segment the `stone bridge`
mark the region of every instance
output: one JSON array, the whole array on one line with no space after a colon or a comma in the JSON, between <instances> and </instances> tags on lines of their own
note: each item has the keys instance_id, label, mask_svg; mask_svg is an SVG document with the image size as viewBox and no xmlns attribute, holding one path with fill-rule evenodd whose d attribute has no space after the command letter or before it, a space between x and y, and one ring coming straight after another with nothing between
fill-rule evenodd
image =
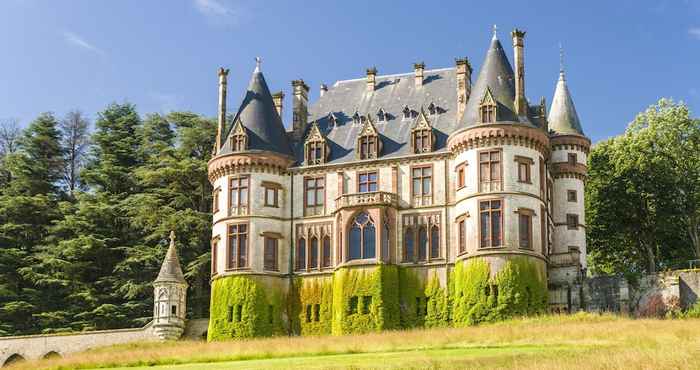
<instances>
[{"instance_id":1,"label":"stone bridge","mask_svg":"<svg viewBox=\"0 0 700 370\"><path fill-rule=\"evenodd\" d=\"M111 330L58 334L36 335L5 337L0 337L0 367L19 361L63 356L70 353L84 351L92 348L138 341L152 341L157 340L150 323L141 328Z\"/></svg>"}]
</instances>

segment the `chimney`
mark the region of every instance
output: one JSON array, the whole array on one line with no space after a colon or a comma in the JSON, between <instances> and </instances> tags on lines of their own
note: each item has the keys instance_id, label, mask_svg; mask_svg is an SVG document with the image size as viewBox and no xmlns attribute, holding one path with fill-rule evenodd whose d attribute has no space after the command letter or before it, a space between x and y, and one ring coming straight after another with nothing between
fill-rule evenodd
<instances>
[{"instance_id":1,"label":"chimney","mask_svg":"<svg viewBox=\"0 0 700 370\"><path fill-rule=\"evenodd\" d=\"M222 67L220 67L218 72L219 80L219 98L218 121L216 139L216 143L215 154L219 154L218 153L221 147L222 137L224 129L226 122L226 105L227 83L227 76L229 72L229 69L225 69Z\"/></svg>"},{"instance_id":2,"label":"chimney","mask_svg":"<svg viewBox=\"0 0 700 370\"><path fill-rule=\"evenodd\" d=\"M367 69L367 75L366 79L367 83L367 91L372 93L375 89L376 83L375 85L377 71L376 67L372 67Z\"/></svg>"},{"instance_id":3,"label":"chimney","mask_svg":"<svg viewBox=\"0 0 700 370\"><path fill-rule=\"evenodd\" d=\"M415 78L415 86L420 88L423 84L424 73L425 65L423 62L419 62L414 64L414 69L415 75L414 80Z\"/></svg>"},{"instance_id":4,"label":"chimney","mask_svg":"<svg viewBox=\"0 0 700 370\"><path fill-rule=\"evenodd\" d=\"M283 108L283 103L284 95L283 91L280 91L272 95L274 105L279 116L282 118Z\"/></svg>"},{"instance_id":5,"label":"chimney","mask_svg":"<svg viewBox=\"0 0 700 370\"><path fill-rule=\"evenodd\" d=\"M466 107L471 91L471 80L472 68L466 56L464 59L455 59L456 67L457 88L458 104L458 111L457 111L459 119L461 119Z\"/></svg>"},{"instance_id":6,"label":"chimney","mask_svg":"<svg viewBox=\"0 0 700 370\"><path fill-rule=\"evenodd\" d=\"M296 140L300 140L304 133L308 117L308 96L309 88L302 79L292 81L293 91L293 122L292 126L293 130L293 135Z\"/></svg>"},{"instance_id":7,"label":"chimney","mask_svg":"<svg viewBox=\"0 0 700 370\"><path fill-rule=\"evenodd\" d=\"M525 32L517 29L514 29L511 33L514 48L515 72L515 107L517 115L524 116L527 112L527 102L525 97L524 78L524 40Z\"/></svg>"},{"instance_id":8,"label":"chimney","mask_svg":"<svg viewBox=\"0 0 700 370\"><path fill-rule=\"evenodd\" d=\"M323 97L328 90L328 88L326 84L321 84L320 87L320 97Z\"/></svg>"}]
</instances>

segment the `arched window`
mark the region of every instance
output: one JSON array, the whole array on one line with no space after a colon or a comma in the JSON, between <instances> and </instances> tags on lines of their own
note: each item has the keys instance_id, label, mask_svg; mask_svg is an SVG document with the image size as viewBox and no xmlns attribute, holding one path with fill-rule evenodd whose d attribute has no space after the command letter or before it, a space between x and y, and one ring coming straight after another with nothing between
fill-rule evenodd
<instances>
[{"instance_id":1,"label":"arched window","mask_svg":"<svg viewBox=\"0 0 700 370\"><path fill-rule=\"evenodd\" d=\"M309 269L314 269L318 268L318 264L319 260L318 255L319 249L318 240L316 237L312 237L310 243L310 250Z\"/></svg>"},{"instance_id":2,"label":"arched window","mask_svg":"<svg viewBox=\"0 0 700 370\"><path fill-rule=\"evenodd\" d=\"M437 225L433 225L431 228L431 233L430 238L431 236L430 249L430 257L431 259L440 257L440 245L439 240L440 238L439 233L439 229Z\"/></svg>"},{"instance_id":3,"label":"arched window","mask_svg":"<svg viewBox=\"0 0 700 370\"><path fill-rule=\"evenodd\" d=\"M404 244L403 257L403 261L406 262L413 261L414 257L414 230L408 227L405 231Z\"/></svg>"},{"instance_id":4,"label":"arched window","mask_svg":"<svg viewBox=\"0 0 700 370\"><path fill-rule=\"evenodd\" d=\"M306 270L306 241L303 237L298 240L296 259L296 269L299 270Z\"/></svg>"},{"instance_id":5,"label":"arched window","mask_svg":"<svg viewBox=\"0 0 700 370\"><path fill-rule=\"evenodd\" d=\"M421 226L418 230L418 261L425 261L426 259L428 248L428 234L426 226Z\"/></svg>"},{"instance_id":6,"label":"arched window","mask_svg":"<svg viewBox=\"0 0 700 370\"><path fill-rule=\"evenodd\" d=\"M373 221L366 212L361 212L354 219L349 231L348 247L349 249L348 260L376 258L376 229Z\"/></svg>"},{"instance_id":7,"label":"arched window","mask_svg":"<svg viewBox=\"0 0 700 370\"><path fill-rule=\"evenodd\" d=\"M331 265L331 245L330 238L327 234L323 239L322 258L322 267L330 267Z\"/></svg>"}]
</instances>

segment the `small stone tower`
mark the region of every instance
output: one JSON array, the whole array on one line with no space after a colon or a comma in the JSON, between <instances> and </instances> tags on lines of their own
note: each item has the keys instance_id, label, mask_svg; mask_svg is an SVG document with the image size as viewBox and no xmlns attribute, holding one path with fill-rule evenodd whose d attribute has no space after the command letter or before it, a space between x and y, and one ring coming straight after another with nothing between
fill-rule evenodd
<instances>
[{"instance_id":1,"label":"small stone tower","mask_svg":"<svg viewBox=\"0 0 700 370\"><path fill-rule=\"evenodd\" d=\"M153 326L155 335L162 340L174 340L179 339L183 332L185 327L186 305L186 294L188 285L183 275L180 265L175 245L175 233L171 230L170 237L170 244L159 273L154 283L154 315Z\"/></svg>"}]
</instances>

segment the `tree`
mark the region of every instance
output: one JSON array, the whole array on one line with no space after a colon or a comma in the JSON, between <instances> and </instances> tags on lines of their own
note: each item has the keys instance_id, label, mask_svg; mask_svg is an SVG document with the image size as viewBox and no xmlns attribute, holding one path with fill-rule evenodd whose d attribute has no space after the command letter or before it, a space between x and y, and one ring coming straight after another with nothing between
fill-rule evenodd
<instances>
[{"instance_id":1,"label":"tree","mask_svg":"<svg viewBox=\"0 0 700 370\"><path fill-rule=\"evenodd\" d=\"M11 174L8 168L7 170L6 158L17 151L18 143L21 133L17 120L10 119L0 122L0 189L4 189L11 180Z\"/></svg>"},{"instance_id":2,"label":"tree","mask_svg":"<svg viewBox=\"0 0 700 370\"><path fill-rule=\"evenodd\" d=\"M89 143L89 122L80 111L75 110L68 113L61 122L59 127L62 134L62 145L64 149L64 168L63 181L68 190L69 196L74 197L76 190L81 188L81 182L79 176L80 171L84 163L84 159Z\"/></svg>"},{"instance_id":3,"label":"tree","mask_svg":"<svg viewBox=\"0 0 700 370\"><path fill-rule=\"evenodd\" d=\"M691 165L679 165L685 161L698 161L698 151L688 141L696 135L697 127L689 123L687 107L662 100L639 115L622 136L605 141L594 146L589 156L589 178L586 189L587 231L589 256L592 261L592 269L604 272L654 272L659 268L670 268L680 260L685 260L693 256L688 225L697 211L697 202L693 205L686 194L694 192L699 180Z\"/></svg>"}]
</instances>

